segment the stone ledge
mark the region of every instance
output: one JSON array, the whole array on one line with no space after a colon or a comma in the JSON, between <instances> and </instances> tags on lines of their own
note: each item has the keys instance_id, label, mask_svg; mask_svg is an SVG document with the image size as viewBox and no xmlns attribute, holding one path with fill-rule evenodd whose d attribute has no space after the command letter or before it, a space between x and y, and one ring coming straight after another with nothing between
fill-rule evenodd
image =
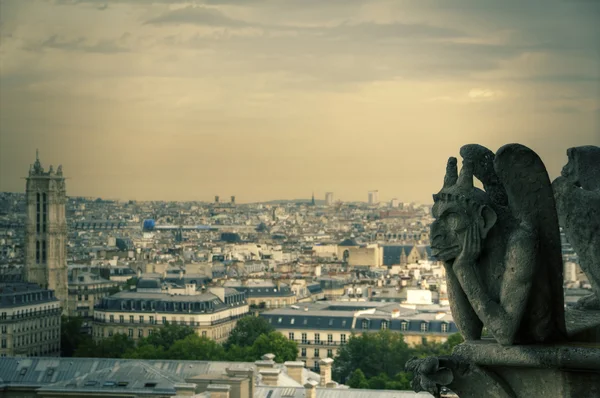
<instances>
[{"instance_id":1,"label":"stone ledge","mask_svg":"<svg viewBox=\"0 0 600 398\"><path fill-rule=\"evenodd\" d=\"M584 343L543 346L539 345L517 346L502 346L493 341L482 341L466 342L456 346L452 356L459 357L466 361L485 367L502 367L519 368L554 369L592 371L600 372L600 343Z\"/></svg>"}]
</instances>

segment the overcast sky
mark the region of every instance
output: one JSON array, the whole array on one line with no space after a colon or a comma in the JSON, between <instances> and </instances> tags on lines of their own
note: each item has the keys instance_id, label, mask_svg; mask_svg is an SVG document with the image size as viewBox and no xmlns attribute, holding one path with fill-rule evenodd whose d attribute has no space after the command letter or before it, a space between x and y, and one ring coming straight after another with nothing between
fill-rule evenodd
<instances>
[{"instance_id":1,"label":"overcast sky","mask_svg":"<svg viewBox=\"0 0 600 398\"><path fill-rule=\"evenodd\" d=\"M476 142L495 150L507 142L519 142L537 150L554 178L565 163L567 147L600 143L600 1L363 0L209 0L190 2L136 0L108 1L86 0L0 0L0 191L24 192L24 177L39 147L43 165L62 163L68 182L68 194L120 199L209 200L215 195L236 195L240 202L318 196L332 190L338 200L366 200L368 190L379 189L380 199L431 202L431 194L440 189L448 156L457 156L461 145Z\"/></svg>"}]
</instances>

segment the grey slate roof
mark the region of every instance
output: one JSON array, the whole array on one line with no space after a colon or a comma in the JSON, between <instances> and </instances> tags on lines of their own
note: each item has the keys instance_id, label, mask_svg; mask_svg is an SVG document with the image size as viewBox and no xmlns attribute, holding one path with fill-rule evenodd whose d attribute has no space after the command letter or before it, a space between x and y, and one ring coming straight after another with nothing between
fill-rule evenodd
<instances>
[{"instance_id":1,"label":"grey slate roof","mask_svg":"<svg viewBox=\"0 0 600 398\"><path fill-rule=\"evenodd\" d=\"M131 292L125 291L103 298L95 308L102 310L129 311L154 313L155 311L166 312L191 312L218 311L227 308L232 304L235 306L245 304L245 299L244 294L234 289L225 288L225 303L217 296L209 292L197 295L172 295L165 293Z\"/></svg>"},{"instance_id":2,"label":"grey slate roof","mask_svg":"<svg viewBox=\"0 0 600 398\"><path fill-rule=\"evenodd\" d=\"M93 358L56 358L34 357L21 358L13 357L0 357L0 387L4 384L15 386L21 385L34 386L45 386L56 383L72 380L100 370L124 366L129 363L140 362L137 360ZM255 368L254 363L240 362L159 360L143 360L142 362L156 369L162 374L168 374L183 379L202 374L221 374L228 368Z\"/></svg>"},{"instance_id":3,"label":"grey slate roof","mask_svg":"<svg viewBox=\"0 0 600 398\"><path fill-rule=\"evenodd\" d=\"M52 392L68 391L73 392L78 391L82 393L109 393L113 394L117 392L125 394L134 393L149 395L160 395L167 394L172 395L176 394L175 384L186 384L184 379L171 373L163 372L144 361L129 361L127 362L117 362L113 367L109 367L91 372L79 377L69 380L65 380L42 387L37 391Z\"/></svg>"},{"instance_id":4,"label":"grey slate roof","mask_svg":"<svg viewBox=\"0 0 600 398\"><path fill-rule=\"evenodd\" d=\"M16 307L34 304L59 302L58 300L54 295L53 290L43 289L38 285L33 283L19 283L0 283L0 308Z\"/></svg>"},{"instance_id":5,"label":"grey slate roof","mask_svg":"<svg viewBox=\"0 0 600 398\"><path fill-rule=\"evenodd\" d=\"M332 389L316 388L316 398L371 398L375 397L380 398L422 398L433 397L428 393L416 393L409 391L381 390L356 389L340 388ZM284 387L258 387L255 391L254 398L305 398L305 388Z\"/></svg>"},{"instance_id":6,"label":"grey slate roof","mask_svg":"<svg viewBox=\"0 0 600 398\"><path fill-rule=\"evenodd\" d=\"M334 304L318 302L307 304L299 304L300 309L286 308L272 310L264 312L260 315L276 328L287 329L326 330L339 330L351 332L376 331L383 329L383 323L387 321L387 329L400 332L421 333L421 323L427 323L427 334L436 333L450 334L459 332L451 316L447 314L440 315L434 312L420 312L410 309L403 308L393 303L371 302L335 302ZM375 309L375 314L363 314L355 316L356 312L368 308ZM392 310L400 310L398 317L392 317ZM447 329L443 333L442 328L443 323Z\"/></svg>"}]
</instances>

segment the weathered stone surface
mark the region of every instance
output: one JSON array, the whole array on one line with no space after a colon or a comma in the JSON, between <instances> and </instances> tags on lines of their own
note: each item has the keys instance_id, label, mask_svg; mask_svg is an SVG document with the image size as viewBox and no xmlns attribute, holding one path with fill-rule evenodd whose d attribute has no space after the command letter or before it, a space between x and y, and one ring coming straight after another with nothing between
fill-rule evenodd
<instances>
[{"instance_id":1,"label":"weathered stone surface","mask_svg":"<svg viewBox=\"0 0 600 398\"><path fill-rule=\"evenodd\" d=\"M583 347L575 347L567 345L557 345L503 346L491 341L465 342L457 347L451 357L416 359L407 363L407 369L415 374L413 385L414 390L426 390L436 395L443 386L448 388L458 394L460 398L499 397L533 398L552 397L574 398L600 396L600 345L596 344Z\"/></svg>"},{"instance_id":2,"label":"weathered stone surface","mask_svg":"<svg viewBox=\"0 0 600 398\"><path fill-rule=\"evenodd\" d=\"M556 199L559 220L570 243L578 255L581 268L586 274L592 286L594 294L579 300L579 308L600 309L600 147L592 146L570 148L567 152L568 162L562 172L562 176L557 178L553 183L553 187Z\"/></svg>"},{"instance_id":3,"label":"weathered stone surface","mask_svg":"<svg viewBox=\"0 0 600 398\"><path fill-rule=\"evenodd\" d=\"M459 177L455 158L449 159L443 189L434 198L433 214L436 219L431 228L433 254L445 264L450 303L454 319L466 341L480 340L483 325L502 345L557 342L566 339L562 282L562 260L560 248L560 238L552 187L543 162L533 151L521 145L511 143L501 148L496 155L480 145L468 145L462 148L463 166ZM486 191L474 188L473 177L480 179Z\"/></svg>"}]
</instances>

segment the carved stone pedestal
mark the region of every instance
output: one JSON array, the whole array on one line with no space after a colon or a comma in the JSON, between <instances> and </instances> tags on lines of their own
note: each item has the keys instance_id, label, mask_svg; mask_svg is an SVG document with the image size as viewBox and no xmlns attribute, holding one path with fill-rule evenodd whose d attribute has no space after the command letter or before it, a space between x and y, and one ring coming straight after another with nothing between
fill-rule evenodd
<instances>
[{"instance_id":1,"label":"carved stone pedestal","mask_svg":"<svg viewBox=\"0 0 600 398\"><path fill-rule=\"evenodd\" d=\"M456 393L461 398L493 397L498 398L565 398L600 397L600 344L587 344L583 343L546 346L542 345L520 346L502 346L492 341L466 342L456 347L453 356L415 360L413 369L415 373L416 389L428 390L436 396L443 385Z\"/></svg>"},{"instance_id":2,"label":"carved stone pedestal","mask_svg":"<svg viewBox=\"0 0 600 398\"><path fill-rule=\"evenodd\" d=\"M584 346L579 345L529 346L501 346L493 342L480 341L458 345L453 355L459 357L463 361L475 364L495 375L507 386L507 396L535 398L540 397L563 397L567 398L588 397L600 397L600 344ZM478 397L487 396L484 391L478 391L476 387L473 394L461 394L460 398Z\"/></svg>"}]
</instances>

